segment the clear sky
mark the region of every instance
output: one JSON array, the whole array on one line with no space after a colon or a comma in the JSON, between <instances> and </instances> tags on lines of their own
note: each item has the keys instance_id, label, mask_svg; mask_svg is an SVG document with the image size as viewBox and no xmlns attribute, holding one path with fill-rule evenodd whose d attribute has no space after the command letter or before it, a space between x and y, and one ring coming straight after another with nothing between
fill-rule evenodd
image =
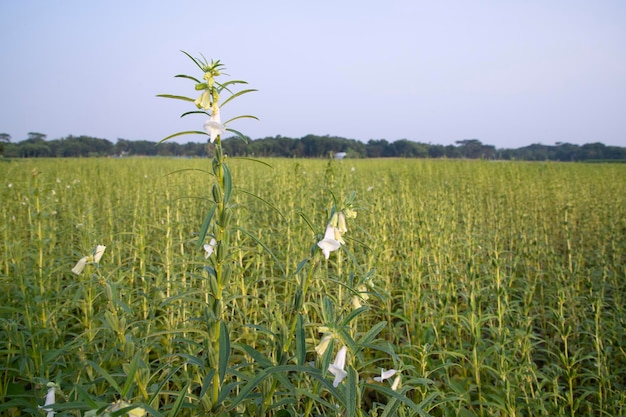
<instances>
[{"instance_id":1,"label":"clear sky","mask_svg":"<svg viewBox=\"0 0 626 417\"><path fill-rule=\"evenodd\" d=\"M202 129L203 117L178 117L193 105L155 97L160 93L196 96L192 82L173 76L182 73L200 76L195 66L180 50L224 62L232 79L244 79L259 92L242 96L223 108L222 120L241 113L257 115L260 121L242 120L230 125L254 139L278 135L298 138L309 134L339 136L364 141L371 139L408 140L447 145L463 139L477 139L500 148L542 144L603 142L608 145L626 146L626 1L620 0L322 0L310 1L266 0L261 1L137 0L0 0L0 110L0 133L9 133L14 141L24 140L29 132L45 133L50 140L72 135L86 135L115 141L119 138L156 141L177 131ZM182 141L204 141L202 136L188 136Z\"/></svg>"}]
</instances>

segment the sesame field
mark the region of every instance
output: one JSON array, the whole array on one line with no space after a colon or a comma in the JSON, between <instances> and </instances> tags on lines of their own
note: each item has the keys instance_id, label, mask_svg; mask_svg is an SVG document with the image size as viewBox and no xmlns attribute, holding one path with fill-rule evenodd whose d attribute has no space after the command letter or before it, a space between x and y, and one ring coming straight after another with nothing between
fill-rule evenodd
<instances>
[{"instance_id":1,"label":"sesame field","mask_svg":"<svg viewBox=\"0 0 626 417\"><path fill-rule=\"evenodd\" d=\"M221 172L207 159L127 158L0 160L0 283L0 416L117 416L277 416L626 416L626 165L394 159L332 160L265 159L261 161L225 157L228 168Z\"/></svg>"}]
</instances>

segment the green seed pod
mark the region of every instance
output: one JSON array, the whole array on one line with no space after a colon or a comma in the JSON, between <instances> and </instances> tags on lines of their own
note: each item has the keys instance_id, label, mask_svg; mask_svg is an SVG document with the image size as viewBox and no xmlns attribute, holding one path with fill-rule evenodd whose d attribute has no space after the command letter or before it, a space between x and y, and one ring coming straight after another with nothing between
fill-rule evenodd
<instances>
[{"instance_id":1,"label":"green seed pod","mask_svg":"<svg viewBox=\"0 0 626 417\"><path fill-rule=\"evenodd\" d=\"M220 187L217 185L219 184L214 184L212 188L212 192L213 198L216 203L218 203L222 202L223 198L222 197L222 193Z\"/></svg>"},{"instance_id":2,"label":"green seed pod","mask_svg":"<svg viewBox=\"0 0 626 417\"><path fill-rule=\"evenodd\" d=\"M208 279L209 287L211 295L216 296L217 296L219 291L218 286L217 280L216 280L215 276L211 275L209 275Z\"/></svg>"},{"instance_id":3,"label":"green seed pod","mask_svg":"<svg viewBox=\"0 0 626 417\"><path fill-rule=\"evenodd\" d=\"M229 224L232 217L231 211L226 209L225 209L220 217L218 224L222 227L224 228L228 227Z\"/></svg>"}]
</instances>

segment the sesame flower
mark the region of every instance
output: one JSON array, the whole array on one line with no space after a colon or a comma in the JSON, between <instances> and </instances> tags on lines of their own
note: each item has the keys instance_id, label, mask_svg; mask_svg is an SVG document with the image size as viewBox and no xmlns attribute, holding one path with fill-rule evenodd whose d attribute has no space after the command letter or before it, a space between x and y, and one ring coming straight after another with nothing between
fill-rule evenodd
<instances>
[{"instance_id":1,"label":"sesame flower","mask_svg":"<svg viewBox=\"0 0 626 417\"><path fill-rule=\"evenodd\" d=\"M374 377L374 380L378 382L381 382L395 375L398 371L394 369L390 369L386 371L385 372L384 368L381 368L381 376L379 377Z\"/></svg>"},{"instance_id":2,"label":"sesame flower","mask_svg":"<svg viewBox=\"0 0 626 417\"><path fill-rule=\"evenodd\" d=\"M102 245L97 245L94 254L90 256L85 256L81 258L71 270L74 274L79 275L82 273L86 265L90 263L93 264L98 264L106 249L106 246Z\"/></svg>"},{"instance_id":3,"label":"sesame flower","mask_svg":"<svg viewBox=\"0 0 626 417\"><path fill-rule=\"evenodd\" d=\"M209 120L204 123L204 129L210 136L210 142L213 143L218 136L224 134L226 130L224 126L221 121L219 109L216 105L212 113Z\"/></svg>"},{"instance_id":4,"label":"sesame flower","mask_svg":"<svg viewBox=\"0 0 626 417\"><path fill-rule=\"evenodd\" d=\"M326 333L322 338L319 344L315 347L315 351L316 351L318 355L323 356L327 349L329 344L332 339L332 335L330 333Z\"/></svg>"},{"instance_id":5,"label":"sesame flower","mask_svg":"<svg viewBox=\"0 0 626 417\"><path fill-rule=\"evenodd\" d=\"M74 274L79 275L81 274L85 267L89 258L90 257L86 256L81 258L71 270Z\"/></svg>"},{"instance_id":6,"label":"sesame flower","mask_svg":"<svg viewBox=\"0 0 626 417\"><path fill-rule=\"evenodd\" d=\"M316 244L319 246L322 251L326 259L329 259L330 252L337 250L341 245L340 241L337 240L336 237L335 227L334 227L329 224L326 229L326 231L323 239Z\"/></svg>"},{"instance_id":7,"label":"sesame flower","mask_svg":"<svg viewBox=\"0 0 626 417\"><path fill-rule=\"evenodd\" d=\"M401 376L399 373L394 380L394 381L392 384L391 389L394 391L396 391L399 387L401 380Z\"/></svg>"},{"instance_id":8,"label":"sesame flower","mask_svg":"<svg viewBox=\"0 0 626 417\"><path fill-rule=\"evenodd\" d=\"M206 251L205 258L209 258L210 256L214 251L215 247L217 243L215 239L213 237L208 244L204 244L204 250Z\"/></svg>"},{"instance_id":9,"label":"sesame flower","mask_svg":"<svg viewBox=\"0 0 626 417\"><path fill-rule=\"evenodd\" d=\"M200 109L209 110L211 107L211 101L212 95L209 89L205 89L198 98L194 102L196 106Z\"/></svg>"},{"instance_id":10,"label":"sesame flower","mask_svg":"<svg viewBox=\"0 0 626 417\"><path fill-rule=\"evenodd\" d=\"M40 408L47 412L46 417L53 417L56 413L48 406L56 404L55 403L55 398L56 384L50 383L47 384L49 388L46 397L45 401L44 406Z\"/></svg>"},{"instance_id":11,"label":"sesame flower","mask_svg":"<svg viewBox=\"0 0 626 417\"><path fill-rule=\"evenodd\" d=\"M106 249L106 246L102 245L97 245L95 253L93 257L93 262L95 263L99 263L100 260Z\"/></svg>"},{"instance_id":12,"label":"sesame flower","mask_svg":"<svg viewBox=\"0 0 626 417\"><path fill-rule=\"evenodd\" d=\"M338 352L334 362L330 364L328 369L330 373L334 375L335 377L333 384L335 388L338 386L347 375L347 373L344 368L345 368L345 364L347 348L348 347L344 346Z\"/></svg>"}]
</instances>

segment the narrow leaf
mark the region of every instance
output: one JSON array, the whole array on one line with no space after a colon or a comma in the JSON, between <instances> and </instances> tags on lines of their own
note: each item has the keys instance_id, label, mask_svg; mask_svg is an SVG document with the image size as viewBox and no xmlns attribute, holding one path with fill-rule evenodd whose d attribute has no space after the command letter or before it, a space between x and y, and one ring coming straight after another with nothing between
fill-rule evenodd
<instances>
[{"instance_id":1,"label":"narrow leaf","mask_svg":"<svg viewBox=\"0 0 626 417\"><path fill-rule=\"evenodd\" d=\"M351 366L349 366L348 371L346 387L346 417L353 417L356 415L358 404L357 388L358 382L358 376L355 369Z\"/></svg>"},{"instance_id":2,"label":"narrow leaf","mask_svg":"<svg viewBox=\"0 0 626 417\"><path fill-rule=\"evenodd\" d=\"M220 383L223 382L226 372L228 366L228 362L230 357L230 341L229 332L226 323L222 320L220 323L220 329L219 352L219 362L218 366Z\"/></svg>"},{"instance_id":3,"label":"narrow leaf","mask_svg":"<svg viewBox=\"0 0 626 417\"><path fill-rule=\"evenodd\" d=\"M186 131L182 132L179 132L171 135L159 141L158 144L178 136L190 134L198 134L208 136L208 133L207 133L203 131Z\"/></svg>"},{"instance_id":4,"label":"narrow leaf","mask_svg":"<svg viewBox=\"0 0 626 417\"><path fill-rule=\"evenodd\" d=\"M176 78L184 78L192 80L199 84L202 82L197 79L197 78L187 75L183 74L179 74L174 77Z\"/></svg>"},{"instance_id":5,"label":"narrow leaf","mask_svg":"<svg viewBox=\"0 0 626 417\"><path fill-rule=\"evenodd\" d=\"M137 352L133 358L131 362L130 366L126 375L126 380L120 394L122 398L126 398L129 391L135 380L135 375L139 367L141 360L141 355L140 357L141 352Z\"/></svg>"},{"instance_id":6,"label":"narrow leaf","mask_svg":"<svg viewBox=\"0 0 626 417\"><path fill-rule=\"evenodd\" d=\"M186 52L181 50L181 52L182 52L188 57L202 70L204 70L203 69L202 65L198 62L196 58L192 57L189 53Z\"/></svg>"},{"instance_id":7,"label":"narrow leaf","mask_svg":"<svg viewBox=\"0 0 626 417\"><path fill-rule=\"evenodd\" d=\"M184 96L175 95L167 94L158 94L157 97L174 99L186 101L191 102L195 102L195 99Z\"/></svg>"},{"instance_id":8,"label":"narrow leaf","mask_svg":"<svg viewBox=\"0 0 626 417\"><path fill-rule=\"evenodd\" d=\"M248 89L246 90L242 90L236 93L235 93L229 97L223 102L222 103L220 107L222 107L230 101L237 97L247 93L258 91L255 89Z\"/></svg>"},{"instance_id":9,"label":"narrow leaf","mask_svg":"<svg viewBox=\"0 0 626 417\"><path fill-rule=\"evenodd\" d=\"M117 393L121 394L122 390L120 387L110 374L93 361L87 361L87 363L95 369L117 392Z\"/></svg>"},{"instance_id":10,"label":"narrow leaf","mask_svg":"<svg viewBox=\"0 0 626 417\"><path fill-rule=\"evenodd\" d=\"M230 170L226 164L222 164L223 168L224 192L224 205L228 204L232 191L232 177L230 171Z\"/></svg>"},{"instance_id":11,"label":"narrow leaf","mask_svg":"<svg viewBox=\"0 0 626 417\"><path fill-rule=\"evenodd\" d=\"M196 251L201 249L205 239L212 219L215 213L217 206L218 205L214 204L206 215L201 227L196 247Z\"/></svg>"},{"instance_id":12,"label":"narrow leaf","mask_svg":"<svg viewBox=\"0 0 626 417\"><path fill-rule=\"evenodd\" d=\"M358 343L363 347L367 347L382 330L386 327L387 323L386 321L382 321L373 326L366 334L361 337Z\"/></svg>"},{"instance_id":13,"label":"narrow leaf","mask_svg":"<svg viewBox=\"0 0 626 417\"><path fill-rule=\"evenodd\" d=\"M245 143L247 144L248 142L248 138L240 132L234 129L230 128L226 128L226 131L228 131L235 134L235 135Z\"/></svg>"},{"instance_id":14,"label":"narrow leaf","mask_svg":"<svg viewBox=\"0 0 626 417\"><path fill-rule=\"evenodd\" d=\"M191 114L203 114L207 116L209 116L209 113L205 111L197 110L193 110L195 111L189 111L184 113L180 116L181 118Z\"/></svg>"},{"instance_id":15,"label":"narrow leaf","mask_svg":"<svg viewBox=\"0 0 626 417\"><path fill-rule=\"evenodd\" d=\"M297 318L296 331L295 338L296 336L296 363L299 365L304 365L306 360L306 345L303 318L302 314L298 314Z\"/></svg>"},{"instance_id":16,"label":"narrow leaf","mask_svg":"<svg viewBox=\"0 0 626 417\"><path fill-rule=\"evenodd\" d=\"M276 264L283 273L284 274L285 274L285 270L281 262L280 261L268 246L266 245L255 236L249 232L245 229L240 227L235 228L240 231L252 239L264 249L274 260Z\"/></svg>"},{"instance_id":17,"label":"narrow leaf","mask_svg":"<svg viewBox=\"0 0 626 417\"><path fill-rule=\"evenodd\" d=\"M190 386L192 381L191 380L187 382L187 383L179 393L177 398L171 409L169 414L168 415L169 417L173 417L177 416L183 404L184 399L188 392L189 386Z\"/></svg>"},{"instance_id":18,"label":"narrow leaf","mask_svg":"<svg viewBox=\"0 0 626 417\"><path fill-rule=\"evenodd\" d=\"M222 124L226 125L231 122L238 119L248 118L256 120L259 120L258 117L251 115L240 115L227 120L227 121Z\"/></svg>"}]
</instances>

